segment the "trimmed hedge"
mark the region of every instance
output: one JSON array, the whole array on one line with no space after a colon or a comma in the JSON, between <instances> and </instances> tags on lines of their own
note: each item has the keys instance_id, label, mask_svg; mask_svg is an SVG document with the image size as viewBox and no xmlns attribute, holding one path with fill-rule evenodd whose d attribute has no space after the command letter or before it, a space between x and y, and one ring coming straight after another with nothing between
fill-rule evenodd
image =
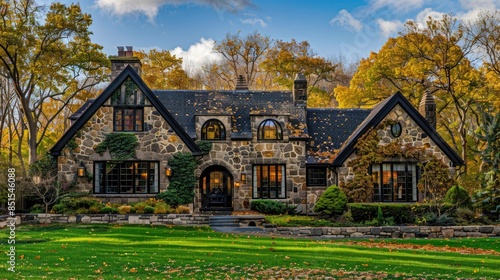
<instances>
[{"instance_id":1,"label":"trimmed hedge","mask_svg":"<svg viewBox=\"0 0 500 280\"><path fill-rule=\"evenodd\" d=\"M349 203L348 207L351 211L354 222L360 223L376 219L378 215L378 208L380 207L384 217L389 218L393 218L395 224L414 224L418 217L424 216L425 214L437 212L435 205L427 204L408 204L386 203ZM453 205L443 205L441 208L441 213L448 212L453 209Z\"/></svg>"},{"instance_id":2,"label":"trimmed hedge","mask_svg":"<svg viewBox=\"0 0 500 280\"><path fill-rule=\"evenodd\" d=\"M252 210L254 210L264 214L278 215L283 214L293 214L297 206L293 205L288 205L282 202L277 201L273 200L252 200L250 205Z\"/></svg>"}]
</instances>

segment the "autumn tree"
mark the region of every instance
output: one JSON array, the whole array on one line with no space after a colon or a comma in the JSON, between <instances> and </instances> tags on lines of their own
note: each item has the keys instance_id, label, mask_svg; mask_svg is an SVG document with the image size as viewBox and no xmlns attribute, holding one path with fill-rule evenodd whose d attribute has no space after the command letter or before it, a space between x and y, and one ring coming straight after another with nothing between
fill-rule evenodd
<instances>
[{"instance_id":1,"label":"autumn tree","mask_svg":"<svg viewBox=\"0 0 500 280\"><path fill-rule=\"evenodd\" d=\"M183 59L177 57L166 50L159 50L153 49L147 52L140 50L134 52L134 56L138 57L141 61L142 65L142 78L149 87L155 89L192 89L196 87L195 81L189 77L187 73L183 70L182 65Z\"/></svg>"},{"instance_id":2,"label":"autumn tree","mask_svg":"<svg viewBox=\"0 0 500 280\"><path fill-rule=\"evenodd\" d=\"M400 91L416 106L425 90L429 90L435 95L439 114L438 125L441 131L445 132L448 139L461 154L463 159L467 159L471 154L469 150L471 132L477 123L477 105L479 100L491 100L495 97L485 89L484 80L480 71L474 67L475 61L471 61L478 41L478 36L468 32L464 24L445 14L440 20L429 18L425 28L421 28L414 22L408 22L404 31L396 38L391 38L382 48L379 53L372 53L369 58L362 61L348 88L343 86L335 90L336 97L341 106L371 107L395 92ZM463 172L467 172L468 167L467 160Z\"/></svg>"},{"instance_id":3,"label":"autumn tree","mask_svg":"<svg viewBox=\"0 0 500 280\"><path fill-rule=\"evenodd\" d=\"M37 160L37 149L54 120L57 119L68 103L81 91L92 87L103 81L108 61L105 55L101 51L102 47L91 42L89 27L92 22L90 15L82 13L80 5L72 4L67 6L60 3L52 3L49 8L42 6L37 6L34 0L2 1L0 11L0 73L10 80L28 133L27 140L29 153L28 157L31 164Z\"/></svg>"},{"instance_id":4,"label":"autumn tree","mask_svg":"<svg viewBox=\"0 0 500 280\"><path fill-rule=\"evenodd\" d=\"M317 55L312 49L307 41L297 42L293 39L289 42L279 40L269 49L261 66L266 72L270 74L273 82L277 84L280 88L288 90L292 88L296 74L300 72L304 74L308 82L308 104L312 107L317 107L321 104L325 107L329 102L330 98L324 95L334 87L329 90L325 89L323 82L333 84L340 79L340 74L338 66L331 61ZM323 102L326 98L327 102Z\"/></svg>"},{"instance_id":5,"label":"autumn tree","mask_svg":"<svg viewBox=\"0 0 500 280\"><path fill-rule=\"evenodd\" d=\"M259 65L265 54L272 42L269 36L265 36L255 32L254 32L242 37L239 32L235 34L228 33L224 39L216 44L215 49L218 52L223 56L231 71L230 79L234 84L238 75L244 75L249 87L253 87L252 86L256 77L259 72Z\"/></svg>"}]
</instances>

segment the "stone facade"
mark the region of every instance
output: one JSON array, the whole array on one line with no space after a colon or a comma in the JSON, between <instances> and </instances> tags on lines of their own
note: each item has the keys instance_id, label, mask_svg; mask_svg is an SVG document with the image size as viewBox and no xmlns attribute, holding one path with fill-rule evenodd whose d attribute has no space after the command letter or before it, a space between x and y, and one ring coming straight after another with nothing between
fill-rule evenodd
<instances>
[{"instance_id":1,"label":"stone facade","mask_svg":"<svg viewBox=\"0 0 500 280\"><path fill-rule=\"evenodd\" d=\"M409 144L417 148L425 148L425 152L434 156L448 165L452 166L450 159L445 154L411 117L400 105L396 105L384 118L381 123L388 121L401 123L402 128L401 135L398 137L393 136L391 132L391 126L389 125L378 130L377 133L380 139L379 145L386 145L398 140L402 147ZM355 176L352 167L349 167L349 162L356 158L356 154L352 153L345 161L342 167L337 168L339 178L339 182L346 183ZM404 162L408 159L402 158L392 158L386 160L393 162ZM454 168L450 168L451 175L454 171Z\"/></svg>"},{"instance_id":2,"label":"stone facade","mask_svg":"<svg viewBox=\"0 0 500 280\"><path fill-rule=\"evenodd\" d=\"M58 158L58 163L59 175L62 181L68 183L76 180L77 190L83 192L93 192L93 181L89 182L86 177L77 177L77 168L83 165L86 171L93 174L94 166L94 161L104 161L113 160L108 152L101 155L95 152L96 146L104 140L106 135L113 132L113 107L110 106L108 101L105 106L100 107L94 115L86 123L73 138L77 147L73 149L67 146ZM168 179L162 171L164 167L168 164L168 160L176 153L181 152L189 152L189 150L179 137L172 130L169 125L151 104L147 100L144 109L144 131L134 133L138 139L139 144L135 151L136 155L135 159L142 160L159 161L160 191L164 191L168 184ZM150 197L154 197L154 194L137 194L126 197L111 194L106 196L106 201L116 202L120 203L133 202Z\"/></svg>"}]
</instances>

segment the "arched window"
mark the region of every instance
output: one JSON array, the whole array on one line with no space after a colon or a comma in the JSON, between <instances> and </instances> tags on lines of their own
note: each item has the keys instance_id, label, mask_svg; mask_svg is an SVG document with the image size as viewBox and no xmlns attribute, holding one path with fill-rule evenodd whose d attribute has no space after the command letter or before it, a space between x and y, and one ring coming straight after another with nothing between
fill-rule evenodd
<instances>
[{"instance_id":1,"label":"arched window","mask_svg":"<svg viewBox=\"0 0 500 280\"><path fill-rule=\"evenodd\" d=\"M264 121L259 125L258 132L258 139L261 140L280 140L283 138L282 133L282 129L278 122L274 120L270 119Z\"/></svg>"},{"instance_id":2,"label":"arched window","mask_svg":"<svg viewBox=\"0 0 500 280\"><path fill-rule=\"evenodd\" d=\"M201 131L201 139L204 140L225 140L226 138L225 128L221 121L214 119L213 119L206 121L203 125Z\"/></svg>"}]
</instances>

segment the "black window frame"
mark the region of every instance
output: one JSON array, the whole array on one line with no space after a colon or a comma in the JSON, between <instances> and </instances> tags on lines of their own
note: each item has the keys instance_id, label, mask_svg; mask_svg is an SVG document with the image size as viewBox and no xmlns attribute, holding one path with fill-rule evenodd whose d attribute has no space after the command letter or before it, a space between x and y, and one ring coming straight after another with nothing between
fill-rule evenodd
<instances>
[{"instance_id":1,"label":"black window frame","mask_svg":"<svg viewBox=\"0 0 500 280\"><path fill-rule=\"evenodd\" d=\"M160 187L160 165L159 161L93 161L93 167L94 175L92 192L95 194L119 194L123 195L148 194L158 194ZM108 164L116 164L113 168L118 170L117 176L118 180L117 191L113 192L108 191L109 183L108 173L106 169ZM139 192L136 190L140 187L138 184L139 177L143 177L143 173L138 173L138 166L142 163L146 163L148 167L147 168L146 178L141 178L141 180L146 182L146 192ZM122 192L122 182L127 180L122 177L127 176L127 175L132 176L132 186L124 186L132 188L132 192ZM123 165L125 164L131 164L133 172L129 174L122 175ZM103 180L100 184L101 192L96 192L97 180ZM152 180L156 181L156 191L151 191L153 185ZM97 171L99 163L103 165L102 173ZM153 172L152 170L151 163L155 164ZM98 175L99 173L103 175L99 179Z\"/></svg>"},{"instance_id":2,"label":"black window frame","mask_svg":"<svg viewBox=\"0 0 500 280\"><path fill-rule=\"evenodd\" d=\"M209 119L202 125L201 132L201 140L211 140L215 141L220 140L226 140L226 130L224 125L220 120L216 119ZM208 128L211 124L214 125L218 126L220 133L218 138L208 138L208 134L207 130Z\"/></svg>"},{"instance_id":3,"label":"black window frame","mask_svg":"<svg viewBox=\"0 0 500 280\"><path fill-rule=\"evenodd\" d=\"M110 104L113 108L113 131L134 132L139 132L144 131L144 117L145 97L136 84L129 78L123 82L123 83L112 95L110 98ZM132 129L125 129L125 118L131 116L132 120ZM126 114L127 111L132 111L132 115Z\"/></svg>"},{"instance_id":4,"label":"black window frame","mask_svg":"<svg viewBox=\"0 0 500 280\"><path fill-rule=\"evenodd\" d=\"M135 107L124 105L114 105L113 108L113 131L132 132L139 132L144 131L144 106L137 106L139 107L133 106ZM132 110L133 114L132 115L132 122L133 130L125 129L125 110ZM117 113L120 113L121 117L121 124L117 127ZM140 124L140 128L137 127L137 116L140 115ZM140 111L140 114L136 113Z\"/></svg>"},{"instance_id":5,"label":"black window frame","mask_svg":"<svg viewBox=\"0 0 500 280\"><path fill-rule=\"evenodd\" d=\"M260 140L283 140L283 131L282 127L277 120L273 119L266 119L259 124L257 132L257 139ZM268 125L266 124L271 123L275 126L275 132L276 138L268 138L264 137L266 136L265 130Z\"/></svg>"},{"instance_id":6,"label":"black window frame","mask_svg":"<svg viewBox=\"0 0 500 280\"><path fill-rule=\"evenodd\" d=\"M307 166L306 169L306 178L307 186L318 187L326 187L327 185L327 167L325 166Z\"/></svg>"},{"instance_id":7,"label":"black window frame","mask_svg":"<svg viewBox=\"0 0 500 280\"><path fill-rule=\"evenodd\" d=\"M369 173L372 178L372 183L374 183L372 200L375 202L418 202L419 191L418 190L418 182L420 178L420 168L416 162L382 162L380 163L370 165ZM403 189L405 198L403 199L395 198L398 194L395 190L394 184L395 182L394 172L404 172L405 174L402 179L405 182L396 182L396 184L401 183L405 183L405 188ZM389 174L388 182L391 188L384 188L384 165L389 165L389 170L386 170ZM378 172L379 176L377 182L374 179L374 166L378 166ZM415 166L415 178L413 181L413 176L408 176L412 173L409 170L411 166ZM399 165L404 164L404 171L400 170L395 170L394 165L397 164ZM384 193L384 190L390 190L390 193ZM397 175L395 177L399 180L401 176ZM386 199L384 198L389 195L390 195L390 199ZM416 185L412 185L414 181ZM374 184L378 183L378 187Z\"/></svg>"},{"instance_id":8,"label":"black window frame","mask_svg":"<svg viewBox=\"0 0 500 280\"><path fill-rule=\"evenodd\" d=\"M254 164L252 167L252 199L286 199L287 197L286 168L286 164ZM264 180L265 176L263 176L264 172L264 168L262 167L267 167L269 178L270 168L271 166L275 166L276 170L281 169L281 180L282 184L278 187L279 177L277 172L276 174L274 183L276 184L274 195L273 197L271 194L272 187L271 184L267 182L267 186L264 186ZM258 185L256 171L257 173L257 167L260 167L260 186ZM280 197L279 193L280 188L282 192ZM267 196L263 195L267 192ZM270 180L266 181L270 182ZM258 190L260 187L260 191Z\"/></svg>"}]
</instances>

